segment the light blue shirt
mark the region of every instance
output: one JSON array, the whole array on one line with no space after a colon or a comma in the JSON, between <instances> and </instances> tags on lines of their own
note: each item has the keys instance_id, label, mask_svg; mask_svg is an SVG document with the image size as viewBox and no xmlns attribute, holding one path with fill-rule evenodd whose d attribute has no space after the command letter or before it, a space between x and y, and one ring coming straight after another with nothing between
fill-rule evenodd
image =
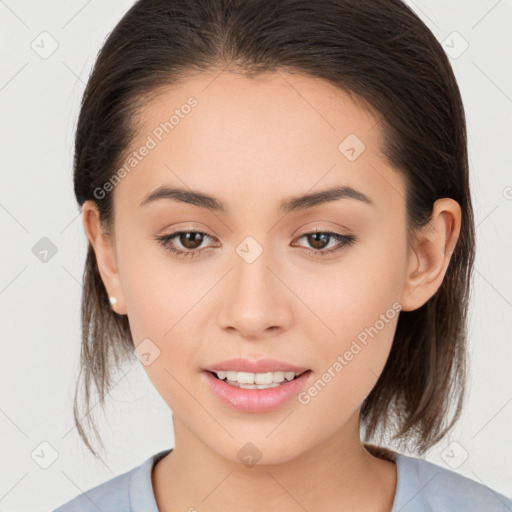
<instances>
[{"instance_id":1,"label":"light blue shirt","mask_svg":"<svg viewBox=\"0 0 512 512\"><path fill-rule=\"evenodd\" d=\"M391 512L512 512L512 499L505 496L467 477L428 461L391 451L397 466L397 487ZM159 512L152 487L151 472L154 465L158 460L169 453L173 449L169 449L157 453L138 466L99 485L81 494L52 512Z\"/></svg>"}]
</instances>

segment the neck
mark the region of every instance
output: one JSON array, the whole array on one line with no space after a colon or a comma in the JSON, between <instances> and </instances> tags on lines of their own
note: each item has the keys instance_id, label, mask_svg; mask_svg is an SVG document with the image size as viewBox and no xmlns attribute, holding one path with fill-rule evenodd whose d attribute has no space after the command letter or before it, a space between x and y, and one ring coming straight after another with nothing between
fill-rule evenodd
<instances>
[{"instance_id":1,"label":"neck","mask_svg":"<svg viewBox=\"0 0 512 512\"><path fill-rule=\"evenodd\" d=\"M355 415L341 432L322 442L314 445L289 460L273 464L263 464L263 459L251 466L223 457L195 437L185 426L175 419L175 448L155 465L152 476L154 492L158 507L161 512L173 512L179 510L238 510L243 502L243 510L247 512L258 512L262 510L321 510L343 512L353 511L391 512L396 486L396 464L381 457L384 453L371 448L367 449L361 442L359 436L359 416Z\"/></svg>"}]
</instances>

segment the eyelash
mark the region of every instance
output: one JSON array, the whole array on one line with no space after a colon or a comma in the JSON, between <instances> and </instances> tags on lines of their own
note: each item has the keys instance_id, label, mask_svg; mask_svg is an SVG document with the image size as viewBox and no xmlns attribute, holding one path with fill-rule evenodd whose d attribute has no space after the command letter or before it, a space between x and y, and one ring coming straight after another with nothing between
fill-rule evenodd
<instances>
[{"instance_id":1,"label":"eyelash","mask_svg":"<svg viewBox=\"0 0 512 512\"><path fill-rule=\"evenodd\" d=\"M357 242L357 237L350 235L342 235L338 233L318 230L316 231L305 233L297 238L300 239L309 235L318 234L326 235L330 238L333 238L339 242L337 246L328 250L315 250L311 249L307 252L317 255L320 254L322 256L334 253ZM179 250L173 245L171 240L182 234L192 233L204 235L210 238L214 238L206 233L192 230L187 231L178 231L170 235L156 236L156 240L167 250L181 257L194 257L195 254L208 249L207 248L192 250Z\"/></svg>"}]
</instances>

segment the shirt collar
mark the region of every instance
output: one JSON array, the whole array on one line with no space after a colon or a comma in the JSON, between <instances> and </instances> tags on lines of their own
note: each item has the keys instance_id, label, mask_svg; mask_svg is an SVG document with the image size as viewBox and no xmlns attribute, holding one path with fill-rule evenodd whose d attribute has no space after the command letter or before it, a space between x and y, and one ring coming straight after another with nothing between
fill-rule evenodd
<instances>
[{"instance_id":1,"label":"shirt collar","mask_svg":"<svg viewBox=\"0 0 512 512\"><path fill-rule=\"evenodd\" d=\"M163 457L172 451L172 449L168 449L159 452L149 458L135 470L131 477L129 485L129 490L130 512L159 512L156 502L153 489L151 475L153 466Z\"/></svg>"}]
</instances>

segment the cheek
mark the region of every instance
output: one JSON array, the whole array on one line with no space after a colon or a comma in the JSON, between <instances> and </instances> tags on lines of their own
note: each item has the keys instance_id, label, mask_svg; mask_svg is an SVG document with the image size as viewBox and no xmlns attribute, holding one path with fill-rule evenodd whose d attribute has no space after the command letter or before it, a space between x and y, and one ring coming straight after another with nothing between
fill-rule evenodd
<instances>
[{"instance_id":1,"label":"cheek","mask_svg":"<svg viewBox=\"0 0 512 512\"><path fill-rule=\"evenodd\" d=\"M311 319L302 326L308 330L307 338L315 341L317 363L320 381L316 387L323 390L317 401L319 407L329 411L334 401L350 408L359 406L378 380L390 352L401 306L399 301L403 284L403 273L405 246L401 240L383 237L377 240L346 257L339 266L326 267L323 274L302 275L302 297L307 304L313 304L313 315L308 315ZM375 249L380 246L389 248L379 252Z\"/></svg>"},{"instance_id":2,"label":"cheek","mask_svg":"<svg viewBox=\"0 0 512 512\"><path fill-rule=\"evenodd\" d=\"M149 239L147 234L132 234L132 236L119 237L119 259L118 263L123 292L132 334L136 347L143 339L150 338L160 345L163 342L168 343L187 322L187 313L198 300L197 296L203 286L193 286L190 280L190 271L184 271L159 245L157 241Z\"/></svg>"},{"instance_id":3,"label":"cheek","mask_svg":"<svg viewBox=\"0 0 512 512\"><path fill-rule=\"evenodd\" d=\"M131 332L143 368L156 390L171 409L181 411L190 406L190 397L185 390L189 388L190 372L197 368L196 354L198 345L194 324L197 324L197 304L209 287L201 283L204 276L193 275L195 282L191 281L191 269L185 272L159 247L157 242L147 241L143 243L144 235L121 238L119 245L119 269ZM146 360L144 354L149 354Z\"/></svg>"},{"instance_id":4,"label":"cheek","mask_svg":"<svg viewBox=\"0 0 512 512\"><path fill-rule=\"evenodd\" d=\"M312 324L316 315L317 334L321 327L325 339L333 339L346 340L355 337L366 328L374 324L401 297L406 253L404 241L400 238L389 233L381 233L380 236L370 235L358 245L348 249L338 262L334 261L326 265L311 265L307 268L301 268L293 277L294 282L300 291L300 296L310 308L313 314L307 316L313 320L307 322Z\"/></svg>"}]
</instances>

